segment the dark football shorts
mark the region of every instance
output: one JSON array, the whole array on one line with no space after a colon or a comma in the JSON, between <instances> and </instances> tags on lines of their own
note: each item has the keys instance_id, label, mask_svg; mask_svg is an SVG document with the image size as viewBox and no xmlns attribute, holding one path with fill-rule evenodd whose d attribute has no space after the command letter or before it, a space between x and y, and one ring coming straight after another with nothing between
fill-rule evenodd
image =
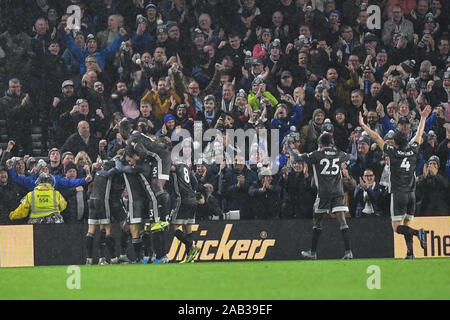
<instances>
[{"instance_id":1,"label":"dark football shorts","mask_svg":"<svg viewBox=\"0 0 450 320\"><path fill-rule=\"evenodd\" d=\"M318 195L314 204L314 212L317 213L327 213L331 210L332 213L339 212L348 212L349 210L344 196L340 196L331 198L319 198Z\"/></svg>"},{"instance_id":2,"label":"dark football shorts","mask_svg":"<svg viewBox=\"0 0 450 320\"><path fill-rule=\"evenodd\" d=\"M178 211L174 211L171 216L171 223L173 224L180 225L195 224L195 219L197 208L197 204L195 203L182 203L179 208Z\"/></svg>"},{"instance_id":3,"label":"dark football shorts","mask_svg":"<svg viewBox=\"0 0 450 320\"><path fill-rule=\"evenodd\" d=\"M407 192L403 193L399 192L400 193L391 193L391 202L390 206L391 216L392 221L402 221L406 218L407 220L411 220L414 218L415 212L416 201L415 192Z\"/></svg>"},{"instance_id":4,"label":"dark football shorts","mask_svg":"<svg viewBox=\"0 0 450 320\"><path fill-rule=\"evenodd\" d=\"M111 222L110 210L107 210L106 206L105 205L105 199L102 199L91 197L88 202L89 202L89 213L88 224L94 225L103 224L110 224Z\"/></svg>"}]
</instances>

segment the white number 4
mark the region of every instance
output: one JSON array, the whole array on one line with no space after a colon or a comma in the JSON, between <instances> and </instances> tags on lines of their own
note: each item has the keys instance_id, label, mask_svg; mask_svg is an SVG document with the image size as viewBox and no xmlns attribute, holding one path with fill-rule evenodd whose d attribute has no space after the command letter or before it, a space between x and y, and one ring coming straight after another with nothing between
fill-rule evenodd
<instances>
[{"instance_id":1,"label":"white number 4","mask_svg":"<svg viewBox=\"0 0 450 320\"><path fill-rule=\"evenodd\" d=\"M409 171L411 165L410 164L410 163L407 158L404 158L400 166L400 167L406 169L404 170Z\"/></svg>"}]
</instances>

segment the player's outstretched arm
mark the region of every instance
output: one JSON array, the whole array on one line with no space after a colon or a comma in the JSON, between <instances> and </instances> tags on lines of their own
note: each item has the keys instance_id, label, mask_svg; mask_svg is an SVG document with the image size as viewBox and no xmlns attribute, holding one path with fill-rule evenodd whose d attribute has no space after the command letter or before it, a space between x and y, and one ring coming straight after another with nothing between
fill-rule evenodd
<instances>
[{"instance_id":1,"label":"player's outstretched arm","mask_svg":"<svg viewBox=\"0 0 450 320\"><path fill-rule=\"evenodd\" d=\"M428 105L422 110L419 110L420 118L421 116L419 126L415 136L414 135L413 141L419 143L417 144L421 144L423 141L422 137L424 132L426 121L431 112L431 107L432 106Z\"/></svg>"},{"instance_id":2,"label":"player's outstretched arm","mask_svg":"<svg viewBox=\"0 0 450 320\"><path fill-rule=\"evenodd\" d=\"M385 142L381 136L364 123L364 119L361 112L359 114L359 123L362 128L368 133L371 138L373 138L380 148L383 150Z\"/></svg>"}]
</instances>

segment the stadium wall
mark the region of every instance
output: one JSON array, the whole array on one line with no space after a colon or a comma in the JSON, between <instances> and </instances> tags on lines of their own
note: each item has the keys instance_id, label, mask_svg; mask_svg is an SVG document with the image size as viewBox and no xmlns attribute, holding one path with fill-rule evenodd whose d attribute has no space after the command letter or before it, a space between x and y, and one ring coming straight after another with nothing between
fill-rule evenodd
<instances>
[{"instance_id":1,"label":"stadium wall","mask_svg":"<svg viewBox=\"0 0 450 320\"><path fill-rule=\"evenodd\" d=\"M194 226L194 239L201 248L197 261L291 260L300 259L300 251L310 248L312 225L312 220L254 220L252 221L206 221ZM88 226L81 224L62 224L60 225L3 226L0 230L0 267L11 266L72 265L83 264L86 258L84 239ZM371 219L349 219L352 245L355 258L383 258L394 257L394 238L391 227L390 219L380 218ZM320 259L333 259L342 257L344 250L342 238L337 222L333 219L326 219L323 224L323 230L318 249L318 255ZM182 260L184 252L184 245L180 244L171 231L168 235L168 257L173 262ZM120 230L118 225L112 225L118 253L120 241ZM128 248L129 258L133 258L133 250L130 243ZM94 252L94 261L97 257L97 241L95 241Z\"/></svg>"},{"instance_id":2,"label":"stadium wall","mask_svg":"<svg viewBox=\"0 0 450 320\"><path fill-rule=\"evenodd\" d=\"M206 221L193 226L194 238L201 249L196 261L247 261L270 260L293 260L300 259L300 251L310 249L312 226L312 220L255 220L253 221ZM55 265L72 265L83 264L86 256L84 241L88 226L81 224L63 224L59 225L32 225L0 226L0 267ZM406 250L403 237L393 233L390 218L368 218L366 219L349 219L352 247L355 258L404 258ZM423 250L415 240L415 257L450 257L450 217L420 217L414 219L410 225L414 228L422 227L430 231L427 233L429 244L427 250ZM340 259L344 251L342 237L336 220L331 218L323 221L323 229L318 248L318 259ZM180 244L171 231L168 235L168 257L173 262L183 259L184 245ZM120 226L112 225L118 252L119 248ZM128 249L129 258L134 258L131 243ZM97 260L97 241L94 243L94 259Z\"/></svg>"}]
</instances>

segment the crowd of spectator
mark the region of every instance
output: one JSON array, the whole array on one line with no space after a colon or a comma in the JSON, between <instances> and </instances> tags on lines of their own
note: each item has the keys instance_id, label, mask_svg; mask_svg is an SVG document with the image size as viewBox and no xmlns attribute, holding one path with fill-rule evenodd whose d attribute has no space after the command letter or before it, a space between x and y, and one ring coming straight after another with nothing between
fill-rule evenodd
<instances>
[{"instance_id":1,"label":"crowd of spectator","mask_svg":"<svg viewBox=\"0 0 450 320\"><path fill-rule=\"evenodd\" d=\"M449 189L450 165L450 72L448 2L442 0L169 0L5 0L0 3L0 118L5 119L8 145L2 152L0 171L0 223L10 223L8 216L32 186L33 177L46 168L59 179L56 186L69 203L63 218L68 222L85 222L91 173L101 167L103 160L113 157L126 145L118 130L118 122L126 116L141 133L170 138L180 127L194 133L196 120L201 122L203 130L215 128L227 135L226 129L279 129L279 172L271 175L261 174L269 154L268 146L250 146L245 157L234 156L223 164L205 161L188 164L196 181L196 191L204 195L205 201L198 209L197 219L216 219L225 213L239 211L240 219L311 218L316 194L313 170L293 155L316 150L318 136L325 131L332 134L337 148L351 154L351 161L342 169L346 196L350 209L349 215L356 217L389 216L389 160L358 124L358 114L362 112L369 126L391 143L394 131L403 131L412 139L418 126L418 110L430 105L434 111L427 121L417 167L417 215L448 215L450 211ZM41 128L41 160L33 153L31 134L34 127ZM73 15L66 9L72 5L80 6L80 28L71 28ZM368 7L378 5L380 17L374 17ZM380 29L370 25L380 18ZM67 184L67 180L76 180L79 185ZM188 143L183 148L192 149L193 145Z\"/></svg>"}]
</instances>

